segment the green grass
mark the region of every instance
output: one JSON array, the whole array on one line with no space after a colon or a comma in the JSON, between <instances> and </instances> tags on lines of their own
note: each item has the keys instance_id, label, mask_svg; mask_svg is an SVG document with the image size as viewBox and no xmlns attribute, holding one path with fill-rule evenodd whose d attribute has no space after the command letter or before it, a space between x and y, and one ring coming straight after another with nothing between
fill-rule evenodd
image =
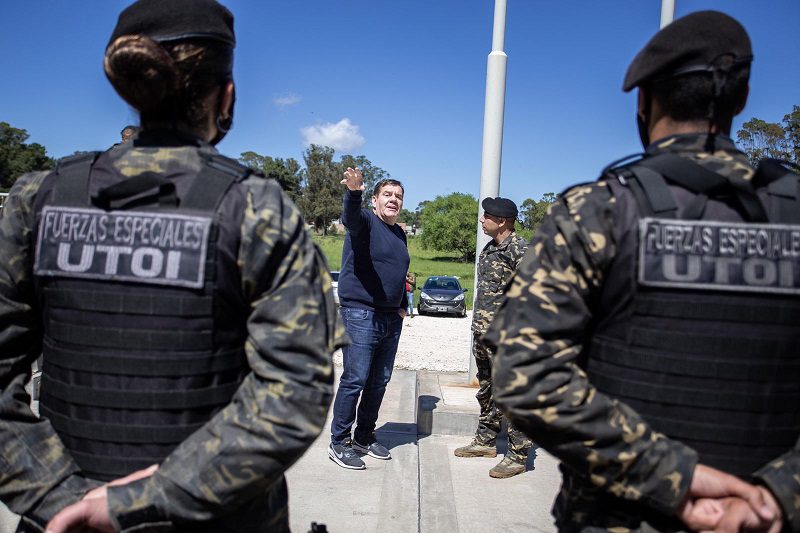
<instances>
[{"instance_id":1,"label":"green grass","mask_svg":"<svg viewBox=\"0 0 800 533\"><path fill-rule=\"evenodd\" d=\"M462 287L469 289L467 299L468 310L472 308L474 284L474 264L456 261L460 255L456 252L446 252L430 250L423 250L418 237L409 236L408 241L408 246L411 259L410 270L416 273L417 279L417 290L415 294L415 302L419 297L419 290L429 276L445 275L459 276ZM341 255L344 236L325 236L315 235L314 240L321 248L332 270L339 270L341 266Z\"/></svg>"}]
</instances>

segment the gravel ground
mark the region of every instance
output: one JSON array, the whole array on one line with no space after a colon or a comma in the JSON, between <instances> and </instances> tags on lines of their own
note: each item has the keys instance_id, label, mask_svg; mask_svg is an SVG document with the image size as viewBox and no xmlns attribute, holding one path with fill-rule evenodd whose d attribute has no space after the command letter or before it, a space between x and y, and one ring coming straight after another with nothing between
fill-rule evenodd
<instances>
[{"instance_id":1,"label":"gravel ground","mask_svg":"<svg viewBox=\"0 0 800 533\"><path fill-rule=\"evenodd\" d=\"M473 312L469 310L466 318L443 316L423 316L405 317L394 367L399 369L420 370L428 370L442 372L455 371L468 372L471 353L471 335L470 326ZM340 366L342 360L341 351L334 354L334 362Z\"/></svg>"}]
</instances>

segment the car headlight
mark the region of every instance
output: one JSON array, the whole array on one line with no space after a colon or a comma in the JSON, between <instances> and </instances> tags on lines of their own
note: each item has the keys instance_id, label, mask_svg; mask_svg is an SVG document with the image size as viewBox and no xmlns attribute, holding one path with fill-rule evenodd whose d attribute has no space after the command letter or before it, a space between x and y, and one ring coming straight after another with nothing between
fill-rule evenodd
<instances>
[{"instance_id":1,"label":"car headlight","mask_svg":"<svg viewBox=\"0 0 800 533\"><path fill-rule=\"evenodd\" d=\"M463 293L458 295L453 298L453 301L460 301L464 300L464 295Z\"/></svg>"},{"instance_id":2,"label":"car headlight","mask_svg":"<svg viewBox=\"0 0 800 533\"><path fill-rule=\"evenodd\" d=\"M420 295L421 298L425 300L428 300L433 299L425 292L421 292Z\"/></svg>"}]
</instances>

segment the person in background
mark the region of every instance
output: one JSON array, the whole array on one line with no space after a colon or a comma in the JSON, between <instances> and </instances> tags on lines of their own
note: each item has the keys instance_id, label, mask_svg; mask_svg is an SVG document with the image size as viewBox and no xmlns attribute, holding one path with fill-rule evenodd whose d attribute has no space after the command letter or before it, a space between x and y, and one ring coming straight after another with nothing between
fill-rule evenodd
<instances>
[{"instance_id":1,"label":"person in background","mask_svg":"<svg viewBox=\"0 0 800 533\"><path fill-rule=\"evenodd\" d=\"M139 129L137 126L131 125L127 125L120 131L121 137L121 142L124 143L132 140L134 136L138 133Z\"/></svg>"},{"instance_id":2,"label":"person in background","mask_svg":"<svg viewBox=\"0 0 800 533\"><path fill-rule=\"evenodd\" d=\"M358 452L383 461L391 458L389 450L376 439L375 429L381 403L392 372L407 305L405 285L410 259L407 248L405 231L396 223L403 204L404 189L399 181L391 179L379 180L372 192L372 210L362 209L363 177L359 169L347 168L341 183L345 185L342 219L347 231L343 245L342 262L338 287L341 313L351 344L343 349L343 370L334 402L330 445L328 449L328 457L343 468L360 470L366 467Z\"/></svg>"},{"instance_id":3,"label":"person in background","mask_svg":"<svg viewBox=\"0 0 800 533\"><path fill-rule=\"evenodd\" d=\"M16 181L0 219L0 500L21 517L23 531L191 531L244 532L289 531L288 496L284 472L305 452L323 428L333 392L332 352L347 339L337 316L328 272L298 210L277 183L220 154L214 147L232 126L234 95L232 70L235 41L232 13L213 0L140 0L122 11L105 50L104 70L116 92L140 114L142 130L135 139L101 153L82 154L60 161L56 170L25 174ZM44 354L39 419L32 413L24 387L38 354Z\"/></svg>"},{"instance_id":4,"label":"person in background","mask_svg":"<svg viewBox=\"0 0 800 533\"><path fill-rule=\"evenodd\" d=\"M407 299L407 315L412 318L414 317L414 292L416 288L416 274L409 271L406 275L406 279L405 284Z\"/></svg>"},{"instance_id":5,"label":"person in background","mask_svg":"<svg viewBox=\"0 0 800 533\"><path fill-rule=\"evenodd\" d=\"M481 340L503 299L505 288L527 250L527 242L515 232L515 223L518 212L516 204L511 199L496 197L484 199L481 205L484 212L480 219L483 230L491 239L482 250L478 260L478 281L472 325L473 341L473 351L476 362L479 389L476 396L480 406L479 423L473 440L468 445L455 449L454 454L458 457L497 457L496 441L501 429L503 414L495 405L492 382L492 350ZM527 456L532 449L532 441L507 420L508 445L505 457L488 472L491 478L508 478L525 472Z\"/></svg>"}]
</instances>

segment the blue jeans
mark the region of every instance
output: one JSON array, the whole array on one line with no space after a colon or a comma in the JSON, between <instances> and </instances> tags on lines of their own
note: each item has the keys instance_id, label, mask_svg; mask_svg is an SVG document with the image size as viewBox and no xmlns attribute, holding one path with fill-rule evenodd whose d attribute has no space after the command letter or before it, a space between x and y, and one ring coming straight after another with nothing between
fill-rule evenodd
<instances>
[{"instance_id":1,"label":"blue jeans","mask_svg":"<svg viewBox=\"0 0 800 533\"><path fill-rule=\"evenodd\" d=\"M383 313L359 308L341 307L340 312L347 332L351 339L351 344L343 349L343 371L333 407L333 419L331 425L331 441L335 444L340 444L350 437L352 426L356 421L355 440L361 443L368 443L372 437L387 384L390 380L403 322L402 318L397 312Z\"/></svg>"},{"instance_id":2,"label":"blue jeans","mask_svg":"<svg viewBox=\"0 0 800 533\"><path fill-rule=\"evenodd\" d=\"M413 310L414 302L413 304L414 297L414 292L407 292L407 298L408 302L407 313L412 316L414 309Z\"/></svg>"}]
</instances>

